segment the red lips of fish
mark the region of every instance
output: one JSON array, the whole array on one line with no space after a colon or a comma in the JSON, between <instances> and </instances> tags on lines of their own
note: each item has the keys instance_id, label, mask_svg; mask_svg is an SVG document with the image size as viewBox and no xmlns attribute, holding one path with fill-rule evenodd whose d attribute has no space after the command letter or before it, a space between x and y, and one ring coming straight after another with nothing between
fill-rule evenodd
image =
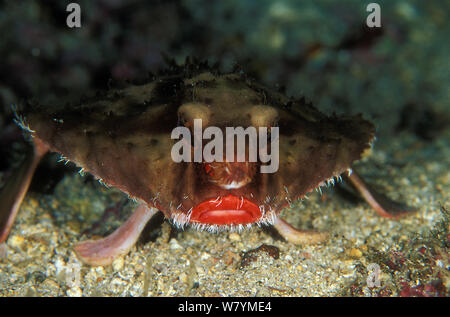
<instances>
[{"instance_id":1,"label":"red lips of fish","mask_svg":"<svg viewBox=\"0 0 450 317\"><path fill-rule=\"evenodd\" d=\"M220 225L243 224L253 223L259 220L262 215L260 210L257 205L242 197L238 197L233 195L227 195L227 196L205 201L196 206L192 211L190 219L191 222L201 223L213 225Z\"/></svg>"}]
</instances>

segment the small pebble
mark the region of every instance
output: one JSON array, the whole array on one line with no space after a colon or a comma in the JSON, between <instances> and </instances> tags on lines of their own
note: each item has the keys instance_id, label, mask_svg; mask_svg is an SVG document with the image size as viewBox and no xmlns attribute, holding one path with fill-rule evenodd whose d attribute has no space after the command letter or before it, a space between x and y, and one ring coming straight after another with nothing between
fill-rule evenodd
<instances>
[{"instance_id":1,"label":"small pebble","mask_svg":"<svg viewBox=\"0 0 450 317\"><path fill-rule=\"evenodd\" d=\"M358 249L357 248L354 248L350 249L348 253L350 257L356 258L360 258L362 256L362 252Z\"/></svg>"},{"instance_id":2,"label":"small pebble","mask_svg":"<svg viewBox=\"0 0 450 317\"><path fill-rule=\"evenodd\" d=\"M188 277L186 273L184 272L182 272L179 277L180 281L184 283L187 283L188 279Z\"/></svg>"},{"instance_id":3,"label":"small pebble","mask_svg":"<svg viewBox=\"0 0 450 317\"><path fill-rule=\"evenodd\" d=\"M234 232L233 232L229 234L229 239L233 241L240 241L241 239L240 235L238 233Z\"/></svg>"},{"instance_id":4,"label":"small pebble","mask_svg":"<svg viewBox=\"0 0 450 317\"><path fill-rule=\"evenodd\" d=\"M78 287L73 287L69 289L66 292L67 296L72 297L81 297L82 295L82 290Z\"/></svg>"},{"instance_id":5,"label":"small pebble","mask_svg":"<svg viewBox=\"0 0 450 317\"><path fill-rule=\"evenodd\" d=\"M169 243L171 251L172 250L176 250L183 249L183 248L178 242L175 238L172 238Z\"/></svg>"},{"instance_id":6,"label":"small pebble","mask_svg":"<svg viewBox=\"0 0 450 317\"><path fill-rule=\"evenodd\" d=\"M24 242L24 238L22 236L16 235L12 235L14 236L10 236L8 240L8 243L11 247L20 248L22 247Z\"/></svg>"},{"instance_id":7,"label":"small pebble","mask_svg":"<svg viewBox=\"0 0 450 317\"><path fill-rule=\"evenodd\" d=\"M124 265L124 261L123 256L121 256L117 258L113 261L112 266L114 271L118 271L122 270L122 269Z\"/></svg>"}]
</instances>

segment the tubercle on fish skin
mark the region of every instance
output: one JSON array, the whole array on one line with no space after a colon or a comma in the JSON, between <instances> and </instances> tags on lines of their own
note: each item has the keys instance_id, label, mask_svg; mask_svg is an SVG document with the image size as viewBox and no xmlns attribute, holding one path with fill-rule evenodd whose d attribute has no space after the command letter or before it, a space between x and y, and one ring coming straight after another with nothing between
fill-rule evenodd
<instances>
[{"instance_id":1,"label":"tubercle on fish skin","mask_svg":"<svg viewBox=\"0 0 450 317\"><path fill-rule=\"evenodd\" d=\"M14 117L13 121L23 130L33 135L34 132L36 131L32 130L26 122L26 118L23 116L19 114L17 105L13 104L11 104L10 108L13 113Z\"/></svg>"},{"instance_id":2,"label":"tubercle on fish skin","mask_svg":"<svg viewBox=\"0 0 450 317\"><path fill-rule=\"evenodd\" d=\"M315 189L318 192L322 195L322 191L321 187L325 187L334 186L336 182L337 183L342 182L342 178L340 175L342 174L337 174L326 180L318 185ZM349 175L351 174L351 169L349 169L347 170ZM335 179L336 177L336 181Z\"/></svg>"}]
</instances>

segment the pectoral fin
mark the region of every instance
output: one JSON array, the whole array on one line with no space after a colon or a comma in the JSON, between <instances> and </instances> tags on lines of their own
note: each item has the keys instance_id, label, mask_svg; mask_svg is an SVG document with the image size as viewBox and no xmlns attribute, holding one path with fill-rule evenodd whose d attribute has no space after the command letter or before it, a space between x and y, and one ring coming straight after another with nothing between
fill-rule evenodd
<instances>
[{"instance_id":1,"label":"pectoral fin","mask_svg":"<svg viewBox=\"0 0 450 317\"><path fill-rule=\"evenodd\" d=\"M353 170L350 176L345 176L355 188L372 208L381 216L391 218L397 218L403 216L407 214L415 211L415 208L406 205L402 203L396 202L390 199L384 195L377 192L372 188Z\"/></svg>"},{"instance_id":2,"label":"pectoral fin","mask_svg":"<svg viewBox=\"0 0 450 317\"><path fill-rule=\"evenodd\" d=\"M48 152L48 148L42 141L37 138L33 139L33 148L22 163L10 176L5 185L1 190L0 195L0 243L3 243L7 238L21 205L32 179L35 170L42 157Z\"/></svg>"},{"instance_id":3,"label":"pectoral fin","mask_svg":"<svg viewBox=\"0 0 450 317\"><path fill-rule=\"evenodd\" d=\"M75 247L75 251L80 260L85 263L91 265L108 265L112 263L114 259L129 252L132 247L134 246L146 224L159 210L141 203L135 210L128 220L112 233L104 238L96 240L89 240L78 243Z\"/></svg>"}]
</instances>

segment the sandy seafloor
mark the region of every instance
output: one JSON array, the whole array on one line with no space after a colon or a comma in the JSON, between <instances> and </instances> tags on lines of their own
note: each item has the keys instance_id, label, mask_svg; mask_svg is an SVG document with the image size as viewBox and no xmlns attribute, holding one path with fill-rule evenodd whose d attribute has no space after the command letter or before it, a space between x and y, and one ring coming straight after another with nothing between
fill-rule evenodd
<instances>
[{"instance_id":1,"label":"sandy seafloor","mask_svg":"<svg viewBox=\"0 0 450 317\"><path fill-rule=\"evenodd\" d=\"M450 151L446 137L430 145L418 146L404 138L402 143L393 139L388 149L375 147L372 156L356 165L358 171L379 188L384 188L391 198L407 202L418 209L416 213L399 220L380 218L365 202L348 200L331 188L321 194L311 193L308 200L302 201L283 211L282 217L298 227L330 232L330 238L325 244L300 246L288 243L270 231L257 228L239 234L198 232L192 229L181 231L172 230L166 221L159 227L159 221L148 227L145 236L128 255L118 258L111 267L82 266L73 251L73 244L87 237L79 233L91 229L98 235L110 232L122 222L113 212L100 226L95 226L105 209L124 199L122 194L76 174L66 177L58 184L53 196L27 195L20 214L7 242L6 257L0 260L0 296L333 296L354 295L358 296L447 295L450 286L448 244L448 217L443 210L449 210L450 172L448 162ZM263 252L258 252L257 260L241 268L242 252L259 247L262 243L279 247L280 255L277 260ZM370 288L366 285L371 262L381 266L380 287ZM129 211L134 204L130 203L124 208ZM76 272L79 267L79 277L69 272Z\"/></svg>"},{"instance_id":2,"label":"sandy seafloor","mask_svg":"<svg viewBox=\"0 0 450 317\"><path fill-rule=\"evenodd\" d=\"M351 114L361 113L376 124L378 138L371 156L355 165L355 169L368 181L390 197L416 207L418 211L398 221L379 217L364 201L352 198L336 188L312 193L304 200L283 211L281 216L296 227L330 232L330 239L324 244L299 246L288 243L270 230L257 228L237 234L174 230L160 218L152 222L135 248L108 267L81 266L72 249L76 242L110 233L125 220L132 210L133 202L127 203L120 212L104 212L128 199L121 193L104 187L88 176L81 176L68 170L50 193L33 190L27 195L5 247L0 250L0 296L448 296L450 288L449 245L450 140L449 119L450 81L448 3L439 1L382 1L384 33L371 39L372 35L358 36L359 26L366 16L365 1L303 1L287 0L265 1L195 1L165 2L125 5L123 1L80 2L85 11L83 29L68 31L57 12L66 12L60 3L53 9L43 1L9 2L1 9L9 14L0 15L0 27L5 35L0 41L4 77L0 78L0 141L12 130L12 118L6 109L26 98L37 98L42 102L78 98L83 92L104 86L110 76L119 79L159 68L163 63L160 52L167 53L179 62L189 55L230 65L235 60L270 86L285 85L288 95L306 95L321 111ZM21 149L16 139L8 148L0 148L1 160L0 183L4 182ZM261 251L248 266L241 267L243 252L257 248L264 243L279 248L278 260ZM368 288L367 279L374 265L380 267L380 286ZM40 170L49 172L56 172L54 167Z\"/></svg>"}]
</instances>

